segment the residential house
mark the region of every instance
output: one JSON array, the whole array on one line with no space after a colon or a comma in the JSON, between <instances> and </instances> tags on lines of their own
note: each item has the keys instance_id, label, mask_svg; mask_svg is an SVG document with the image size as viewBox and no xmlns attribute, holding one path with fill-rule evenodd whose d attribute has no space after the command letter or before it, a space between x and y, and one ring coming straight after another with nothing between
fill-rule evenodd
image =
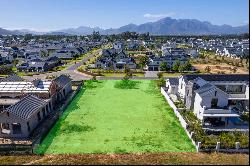
<instances>
[{"instance_id":1,"label":"residential house","mask_svg":"<svg viewBox=\"0 0 250 166\"><path fill-rule=\"evenodd\" d=\"M15 104L0 112L0 138L27 138L30 134L39 124L42 120L46 118L51 110L47 102L33 95L27 95L27 96L23 98Z\"/></svg>"},{"instance_id":2,"label":"residential house","mask_svg":"<svg viewBox=\"0 0 250 166\"><path fill-rule=\"evenodd\" d=\"M186 109L193 111L197 118L201 120L202 124L207 127L209 127L205 125L221 126L225 126L221 129L229 128L233 124L240 123L239 116L244 112L249 112L249 75L244 74L216 75L212 75L183 75L179 77L178 90L177 92L176 89L177 84L176 80L171 78L167 80L166 84L168 93L175 95L185 103Z\"/></svg>"},{"instance_id":3,"label":"residential house","mask_svg":"<svg viewBox=\"0 0 250 166\"><path fill-rule=\"evenodd\" d=\"M108 69L120 70L125 68L125 66L126 66L131 69L136 69L136 64L134 59L130 57L128 57L126 53L122 50L112 49L103 49L101 53L101 57L96 61L95 66L96 68L100 68L110 70Z\"/></svg>"},{"instance_id":4,"label":"residential house","mask_svg":"<svg viewBox=\"0 0 250 166\"><path fill-rule=\"evenodd\" d=\"M55 111L58 104L67 98L68 94L72 91L72 87L71 80L68 76L62 75L50 81L43 81L39 79L32 81L27 81L15 75L12 75L0 80L0 103L1 107L0 112L0 138L27 138L42 121L49 115L51 111Z\"/></svg>"}]
</instances>

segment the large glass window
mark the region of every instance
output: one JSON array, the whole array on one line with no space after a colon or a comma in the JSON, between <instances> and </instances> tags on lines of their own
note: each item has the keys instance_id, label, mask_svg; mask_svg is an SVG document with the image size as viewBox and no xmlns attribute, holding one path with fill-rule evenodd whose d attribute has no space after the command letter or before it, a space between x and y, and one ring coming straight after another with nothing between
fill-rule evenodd
<instances>
[{"instance_id":1,"label":"large glass window","mask_svg":"<svg viewBox=\"0 0 250 166\"><path fill-rule=\"evenodd\" d=\"M12 126L13 130L13 134L21 134L22 133L21 128L21 124L17 123L13 123Z\"/></svg>"},{"instance_id":2,"label":"large glass window","mask_svg":"<svg viewBox=\"0 0 250 166\"><path fill-rule=\"evenodd\" d=\"M211 108L216 108L218 104L218 99L217 98L213 98L211 102Z\"/></svg>"},{"instance_id":3,"label":"large glass window","mask_svg":"<svg viewBox=\"0 0 250 166\"><path fill-rule=\"evenodd\" d=\"M41 116L39 111L37 114L38 123L40 120L41 122Z\"/></svg>"}]
</instances>

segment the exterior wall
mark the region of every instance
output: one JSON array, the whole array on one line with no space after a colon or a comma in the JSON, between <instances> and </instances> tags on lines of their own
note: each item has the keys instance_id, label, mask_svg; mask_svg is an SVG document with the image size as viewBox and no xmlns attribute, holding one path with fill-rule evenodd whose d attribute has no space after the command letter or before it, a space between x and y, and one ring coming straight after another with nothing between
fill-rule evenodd
<instances>
[{"instance_id":1,"label":"exterior wall","mask_svg":"<svg viewBox=\"0 0 250 166\"><path fill-rule=\"evenodd\" d=\"M193 91L193 84L190 84L190 83L186 86L185 90L186 88L185 92L186 90L185 95L185 104L187 109L192 109L193 108L194 100L195 93Z\"/></svg>"},{"instance_id":2,"label":"exterior wall","mask_svg":"<svg viewBox=\"0 0 250 166\"><path fill-rule=\"evenodd\" d=\"M46 106L45 106L43 107L42 107L35 113L26 121L15 116L16 115L11 114L7 115L7 113L3 113L0 117L0 123L8 123L10 127L11 132L9 133L11 134L3 134L0 130L0 137L3 138L27 138L30 134L37 126L49 113L49 108L47 112L46 110ZM21 127L21 134L13 134L12 125L12 123L20 123ZM40 112L41 119L42 120L38 121L37 113ZM45 110L45 117L43 117L42 109L44 108ZM28 123L29 121L30 131L28 131L27 121Z\"/></svg>"},{"instance_id":3,"label":"exterior wall","mask_svg":"<svg viewBox=\"0 0 250 166\"><path fill-rule=\"evenodd\" d=\"M181 76L179 80L178 93L180 97L184 100L186 91L186 83L184 81L183 77Z\"/></svg>"},{"instance_id":4,"label":"exterior wall","mask_svg":"<svg viewBox=\"0 0 250 166\"><path fill-rule=\"evenodd\" d=\"M203 110L204 112L202 105L201 107L202 101L202 99L200 95L198 94L195 95L194 106L194 113L197 117L198 119L202 120L203 119L203 115L202 117L203 114Z\"/></svg>"},{"instance_id":5,"label":"exterior wall","mask_svg":"<svg viewBox=\"0 0 250 166\"><path fill-rule=\"evenodd\" d=\"M217 94L215 97L215 90L212 91L208 93L203 96L202 96L197 93L195 94L194 107L194 114L196 115L198 119L202 120L203 118L203 114L205 109L210 108L211 108L211 104L212 98L217 98L218 100L218 107L224 107L228 105L228 99L226 95L222 92L218 90L217 89Z\"/></svg>"},{"instance_id":6,"label":"exterior wall","mask_svg":"<svg viewBox=\"0 0 250 166\"><path fill-rule=\"evenodd\" d=\"M178 93L178 86L176 85L171 85L169 81L166 81L166 87L168 87L168 93L171 94L177 95Z\"/></svg>"},{"instance_id":7,"label":"exterior wall","mask_svg":"<svg viewBox=\"0 0 250 166\"><path fill-rule=\"evenodd\" d=\"M202 106L206 106L206 108L211 108L211 104L212 98L217 98L218 100L218 107L224 107L228 105L228 97L222 92L218 90L217 91L217 96L215 96L215 90L212 91L207 94L203 96L202 97Z\"/></svg>"},{"instance_id":8,"label":"exterior wall","mask_svg":"<svg viewBox=\"0 0 250 166\"><path fill-rule=\"evenodd\" d=\"M136 69L136 64L132 63L131 63L127 65L129 66L128 67L131 69Z\"/></svg>"},{"instance_id":9,"label":"exterior wall","mask_svg":"<svg viewBox=\"0 0 250 166\"><path fill-rule=\"evenodd\" d=\"M247 85L245 91L246 98L249 99L249 85Z\"/></svg>"}]
</instances>

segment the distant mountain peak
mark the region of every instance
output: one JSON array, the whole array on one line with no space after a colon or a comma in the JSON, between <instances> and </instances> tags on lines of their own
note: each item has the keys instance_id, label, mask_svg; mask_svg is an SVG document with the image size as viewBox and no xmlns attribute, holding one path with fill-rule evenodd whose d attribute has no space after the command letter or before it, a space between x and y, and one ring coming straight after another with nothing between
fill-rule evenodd
<instances>
[{"instance_id":1,"label":"distant mountain peak","mask_svg":"<svg viewBox=\"0 0 250 166\"><path fill-rule=\"evenodd\" d=\"M138 25L132 23L122 26L118 28L103 29L99 27L80 26L76 28L71 28L60 30L49 32L49 34L58 34L81 35L88 35L93 33L93 31L98 31L102 34L116 34L128 31L140 33L146 33L148 32L153 35L213 35L232 34L236 34L249 33L249 29L248 25L233 27L229 25L223 24L225 25L214 25L207 21L200 21L196 19L175 19L170 17L166 17L154 22L149 22ZM37 32L26 30L21 30L11 31L0 28L0 34L24 34L28 33L37 34L39 33Z\"/></svg>"}]
</instances>

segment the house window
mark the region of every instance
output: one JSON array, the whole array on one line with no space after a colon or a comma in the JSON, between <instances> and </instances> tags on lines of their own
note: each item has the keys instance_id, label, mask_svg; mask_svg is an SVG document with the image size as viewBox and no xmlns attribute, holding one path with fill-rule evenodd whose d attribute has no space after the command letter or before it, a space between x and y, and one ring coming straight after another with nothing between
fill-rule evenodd
<instances>
[{"instance_id":1,"label":"house window","mask_svg":"<svg viewBox=\"0 0 250 166\"><path fill-rule=\"evenodd\" d=\"M52 109L52 105L53 104L49 103L49 108L51 112Z\"/></svg>"},{"instance_id":2,"label":"house window","mask_svg":"<svg viewBox=\"0 0 250 166\"><path fill-rule=\"evenodd\" d=\"M7 112L7 116L9 117L9 112Z\"/></svg>"},{"instance_id":3,"label":"house window","mask_svg":"<svg viewBox=\"0 0 250 166\"><path fill-rule=\"evenodd\" d=\"M217 108L218 102L218 98L213 98L211 102L211 108Z\"/></svg>"},{"instance_id":4,"label":"house window","mask_svg":"<svg viewBox=\"0 0 250 166\"><path fill-rule=\"evenodd\" d=\"M4 134L10 134L10 127L8 123L3 123L1 124L0 122L1 133Z\"/></svg>"},{"instance_id":5,"label":"house window","mask_svg":"<svg viewBox=\"0 0 250 166\"><path fill-rule=\"evenodd\" d=\"M215 91L215 98L217 95L217 91Z\"/></svg>"},{"instance_id":6,"label":"house window","mask_svg":"<svg viewBox=\"0 0 250 166\"><path fill-rule=\"evenodd\" d=\"M45 108L42 109L43 119L45 116Z\"/></svg>"},{"instance_id":7,"label":"house window","mask_svg":"<svg viewBox=\"0 0 250 166\"><path fill-rule=\"evenodd\" d=\"M40 111L39 113L38 111L37 116L38 122L41 121Z\"/></svg>"},{"instance_id":8,"label":"house window","mask_svg":"<svg viewBox=\"0 0 250 166\"><path fill-rule=\"evenodd\" d=\"M28 121L27 124L28 132L30 132L30 126Z\"/></svg>"},{"instance_id":9,"label":"house window","mask_svg":"<svg viewBox=\"0 0 250 166\"><path fill-rule=\"evenodd\" d=\"M22 133L21 128L21 124L19 123L14 123L12 124L13 134L21 134Z\"/></svg>"}]
</instances>

